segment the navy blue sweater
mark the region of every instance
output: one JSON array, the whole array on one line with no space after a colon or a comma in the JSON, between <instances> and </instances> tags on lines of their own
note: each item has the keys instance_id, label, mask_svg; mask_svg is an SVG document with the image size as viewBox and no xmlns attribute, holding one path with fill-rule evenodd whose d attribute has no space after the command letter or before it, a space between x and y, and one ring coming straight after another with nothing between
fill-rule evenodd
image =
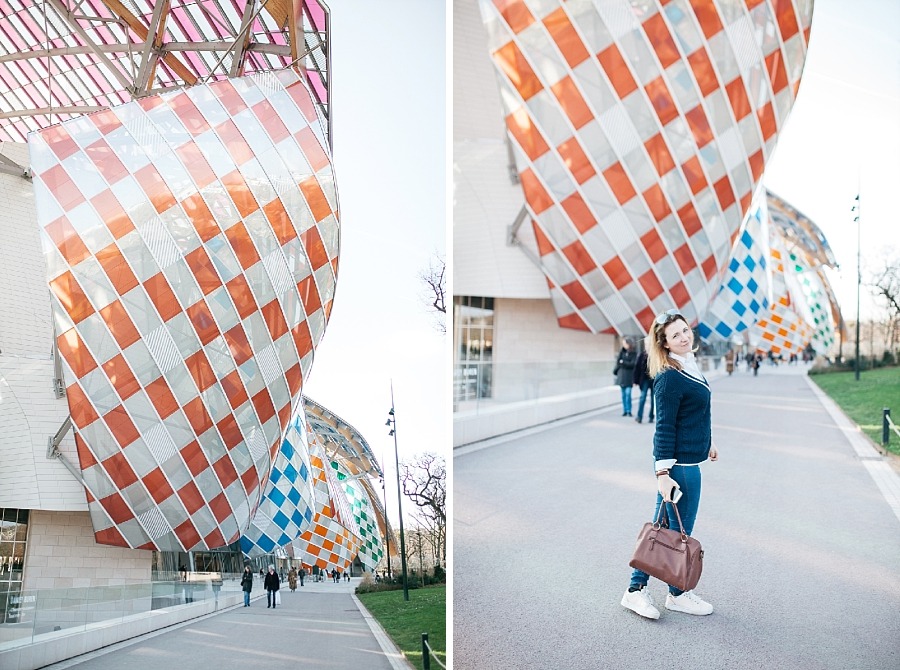
<instances>
[{"instance_id":1,"label":"navy blue sweater","mask_svg":"<svg viewBox=\"0 0 900 670\"><path fill-rule=\"evenodd\" d=\"M681 464L695 464L705 461L708 457L711 444L711 393L708 384L681 371L667 368L654 379L654 396L656 408L656 428L654 438L654 457L656 461L674 458Z\"/></svg>"}]
</instances>

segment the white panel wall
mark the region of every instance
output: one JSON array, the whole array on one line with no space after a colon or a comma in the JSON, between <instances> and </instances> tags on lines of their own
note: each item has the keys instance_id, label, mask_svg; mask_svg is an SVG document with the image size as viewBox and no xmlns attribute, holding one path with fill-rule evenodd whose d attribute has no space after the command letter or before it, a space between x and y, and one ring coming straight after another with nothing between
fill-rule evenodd
<instances>
[{"instance_id":1,"label":"white panel wall","mask_svg":"<svg viewBox=\"0 0 900 670\"><path fill-rule=\"evenodd\" d=\"M46 458L48 439L55 434L69 413L66 399L56 399L53 389L52 335L49 292L36 217L31 182L19 176L0 174L0 506L31 509L87 511L84 489L60 461ZM0 143L0 152L25 167L28 163L27 146L20 144ZM70 431L60 446L60 451L77 465L73 436Z\"/></svg>"},{"instance_id":2,"label":"white panel wall","mask_svg":"<svg viewBox=\"0 0 900 670\"><path fill-rule=\"evenodd\" d=\"M23 586L24 590L100 586L150 582L152 552L96 544L89 514L85 512L34 512L30 513Z\"/></svg>"}]
</instances>

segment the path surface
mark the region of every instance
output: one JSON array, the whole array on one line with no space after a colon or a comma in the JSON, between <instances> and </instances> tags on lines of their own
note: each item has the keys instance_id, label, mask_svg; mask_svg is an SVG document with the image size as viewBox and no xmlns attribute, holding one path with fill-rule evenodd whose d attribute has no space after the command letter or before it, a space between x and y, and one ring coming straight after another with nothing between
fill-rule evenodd
<instances>
[{"instance_id":1,"label":"path surface","mask_svg":"<svg viewBox=\"0 0 900 670\"><path fill-rule=\"evenodd\" d=\"M396 649L385 653L378 638L384 634L380 629L372 630L358 607L352 594L359 580L354 578L350 583L309 582L292 593L286 587L282 589L282 604L274 609L267 609L264 592L255 583L252 595L256 597L249 608L240 606L160 631L50 666L48 670L78 669L83 670L223 670L234 668L242 670L318 669L333 670L394 670L410 668L404 659L395 657Z\"/></svg>"},{"instance_id":2,"label":"path surface","mask_svg":"<svg viewBox=\"0 0 900 670\"><path fill-rule=\"evenodd\" d=\"M658 622L644 619L619 606L631 574L628 564L639 527L652 515L655 490L651 456L653 424L638 424L612 408L480 450L460 448L454 454L454 572L453 657L456 670L529 669L663 669L888 670L900 668L900 522L886 491L898 489L896 473L879 467L878 477L894 478L877 484L871 471L876 452L856 449L805 378L805 367L763 367L757 378L745 372L713 378L713 433L721 461L703 465L703 496L694 532L705 548L705 571L696 592L716 606L712 616L696 617L664 610ZM664 602L665 586L653 579L649 587L656 603Z\"/></svg>"}]
</instances>

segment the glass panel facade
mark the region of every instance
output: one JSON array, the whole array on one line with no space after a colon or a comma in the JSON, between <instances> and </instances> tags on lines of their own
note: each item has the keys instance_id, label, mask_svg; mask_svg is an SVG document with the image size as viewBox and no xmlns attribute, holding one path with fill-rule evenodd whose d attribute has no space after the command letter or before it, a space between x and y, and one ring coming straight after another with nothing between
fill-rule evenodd
<instances>
[{"instance_id":1,"label":"glass panel facade","mask_svg":"<svg viewBox=\"0 0 900 670\"><path fill-rule=\"evenodd\" d=\"M494 299L485 297L455 296L454 304L454 403L492 397L493 335L493 321Z\"/></svg>"},{"instance_id":2,"label":"glass panel facade","mask_svg":"<svg viewBox=\"0 0 900 670\"><path fill-rule=\"evenodd\" d=\"M22 584L29 514L27 510L0 508L0 623L18 623L23 603L19 602L19 595L22 589Z\"/></svg>"}]
</instances>

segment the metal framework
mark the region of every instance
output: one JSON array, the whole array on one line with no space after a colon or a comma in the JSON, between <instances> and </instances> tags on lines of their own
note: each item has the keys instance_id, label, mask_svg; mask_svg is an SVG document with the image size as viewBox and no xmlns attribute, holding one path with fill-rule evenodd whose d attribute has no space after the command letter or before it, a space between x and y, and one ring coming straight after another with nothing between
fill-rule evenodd
<instances>
[{"instance_id":1,"label":"metal framework","mask_svg":"<svg viewBox=\"0 0 900 670\"><path fill-rule=\"evenodd\" d=\"M76 116L145 96L206 81L289 67L301 71L313 92L331 138L328 37L331 21L327 6L319 0L0 0L0 140L24 141L28 133Z\"/></svg>"}]
</instances>

